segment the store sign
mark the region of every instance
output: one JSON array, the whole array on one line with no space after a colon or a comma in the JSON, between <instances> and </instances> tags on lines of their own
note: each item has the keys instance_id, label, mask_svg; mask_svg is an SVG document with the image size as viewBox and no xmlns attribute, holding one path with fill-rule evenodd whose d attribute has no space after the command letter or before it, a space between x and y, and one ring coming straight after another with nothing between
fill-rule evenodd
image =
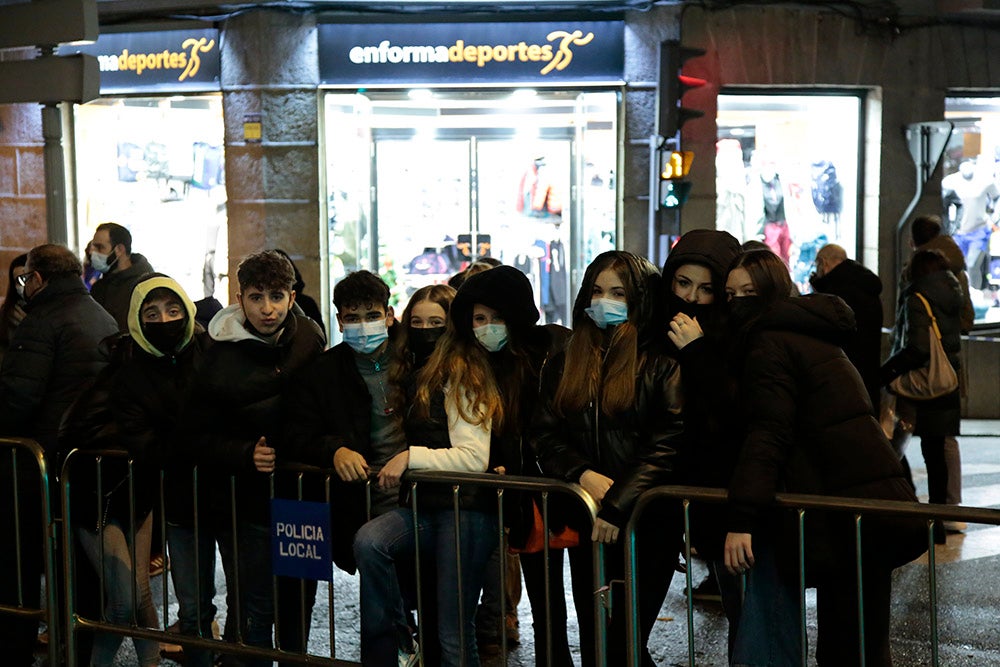
<instances>
[{"instance_id":1,"label":"store sign","mask_svg":"<svg viewBox=\"0 0 1000 667\"><path fill-rule=\"evenodd\" d=\"M490 83L508 82L544 85L565 82L617 82L623 80L624 60L624 23L620 21L566 21L546 23L469 23L417 25L411 24L323 24L319 26L319 63L321 83L346 85Z\"/></svg>"},{"instance_id":2,"label":"store sign","mask_svg":"<svg viewBox=\"0 0 1000 667\"><path fill-rule=\"evenodd\" d=\"M220 90L220 63L218 29L102 34L96 42L88 45L59 47L59 54L82 53L96 56L99 63L102 95L130 93L171 92L204 92Z\"/></svg>"}]
</instances>

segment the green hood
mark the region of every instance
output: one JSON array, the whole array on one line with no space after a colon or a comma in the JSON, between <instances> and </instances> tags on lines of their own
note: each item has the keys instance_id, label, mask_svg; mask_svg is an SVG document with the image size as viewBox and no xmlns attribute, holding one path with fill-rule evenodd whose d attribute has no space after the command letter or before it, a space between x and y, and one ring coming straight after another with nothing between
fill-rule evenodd
<instances>
[{"instance_id":1,"label":"green hood","mask_svg":"<svg viewBox=\"0 0 1000 667\"><path fill-rule=\"evenodd\" d=\"M166 288L175 293L180 299L187 313L187 318L184 336L174 352L182 351L190 342L194 333L196 308L182 287L173 278L158 274L145 279L137 284L133 290L131 297L128 315L128 329L134 341L145 351L155 357L167 356L151 344L146 338L142 328L141 315L141 307L149 293L158 288Z\"/></svg>"}]
</instances>

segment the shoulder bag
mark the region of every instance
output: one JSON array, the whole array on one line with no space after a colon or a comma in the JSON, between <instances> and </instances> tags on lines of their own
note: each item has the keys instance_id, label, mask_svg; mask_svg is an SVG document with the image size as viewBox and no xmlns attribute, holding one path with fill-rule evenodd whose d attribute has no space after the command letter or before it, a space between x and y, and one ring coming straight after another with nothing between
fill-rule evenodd
<instances>
[{"instance_id":1,"label":"shoulder bag","mask_svg":"<svg viewBox=\"0 0 1000 667\"><path fill-rule=\"evenodd\" d=\"M955 391L958 387L958 377L943 348L941 341L941 334L929 303L923 295L918 292L914 293L922 302L930 318L929 337L930 358L927 366L911 370L901 375L891 382L889 386L893 393L915 400L927 400L937 398Z\"/></svg>"}]
</instances>

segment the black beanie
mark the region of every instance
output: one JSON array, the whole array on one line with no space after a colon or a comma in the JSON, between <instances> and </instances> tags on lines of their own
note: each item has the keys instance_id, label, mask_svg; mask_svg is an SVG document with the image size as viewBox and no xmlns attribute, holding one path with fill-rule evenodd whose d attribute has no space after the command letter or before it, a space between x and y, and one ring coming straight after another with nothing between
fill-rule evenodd
<instances>
[{"instance_id":1,"label":"black beanie","mask_svg":"<svg viewBox=\"0 0 1000 667\"><path fill-rule=\"evenodd\" d=\"M707 266L712 274L713 281L725 281L731 264L742 253L739 241L728 232L715 230L700 229L690 231L683 235L671 250L664 265L662 274L667 284L675 271L684 264L697 264Z\"/></svg>"},{"instance_id":2,"label":"black beanie","mask_svg":"<svg viewBox=\"0 0 1000 667\"><path fill-rule=\"evenodd\" d=\"M458 291L451 305L450 313L459 331L465 333L464 323L471 322L473 306L478 303L498 311L512 329L523 330L535 324L539 319L539 313L535 305L532 287L526 275L514 267L503 265L473 275L467 278Z\"/></svg>"}]
</instances>

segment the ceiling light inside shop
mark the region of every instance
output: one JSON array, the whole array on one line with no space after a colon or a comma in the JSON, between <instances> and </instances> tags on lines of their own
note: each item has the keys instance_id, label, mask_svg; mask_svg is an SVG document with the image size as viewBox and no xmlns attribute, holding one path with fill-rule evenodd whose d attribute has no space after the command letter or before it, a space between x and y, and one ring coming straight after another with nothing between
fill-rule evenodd
<instances>
[{"instance_id":1,"label":"ceiling light inside shop","mask_svg":"<svg viewBox=\"0 0 1000 667\"><path fill-rule=\"evenodd\" d=\"M434 98L434 93L430 89L424 88L417 88L408 90L408 97L413 100L428 100Z\"/></svg>"}]
</instances>

